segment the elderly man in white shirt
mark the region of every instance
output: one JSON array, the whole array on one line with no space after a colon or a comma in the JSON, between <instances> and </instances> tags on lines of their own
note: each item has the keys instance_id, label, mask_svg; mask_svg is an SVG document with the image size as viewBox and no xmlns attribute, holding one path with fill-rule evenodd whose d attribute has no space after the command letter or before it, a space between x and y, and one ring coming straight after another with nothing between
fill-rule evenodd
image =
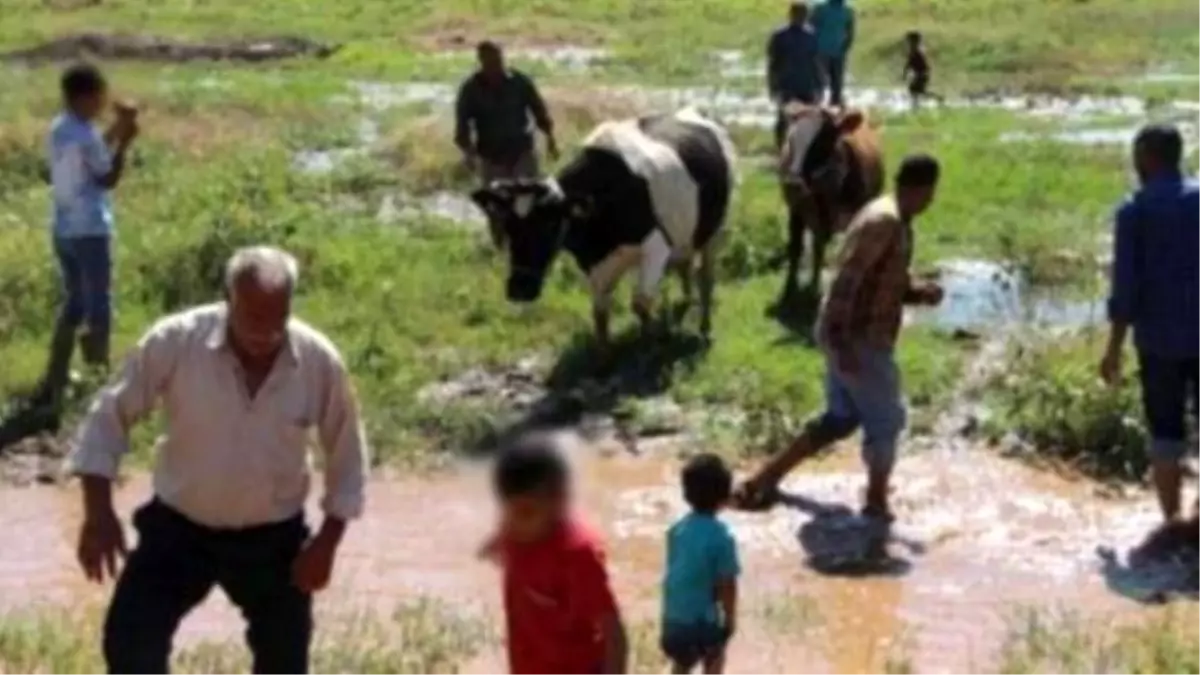
<instances>
[{"instance_id":1,"label":"elderly man in white shirt","mask_svg":"<svg viewBox=\"0 0 1200 675\"><path fill-rule=\"evenodd\" d=\"M129 429L162 402L167 428L157 447L153 498L134 514L139 539L120 573L104 627L103 651L111 673L167 673L172 639L181 619L218 584L248 620L247 637L256 673L306 673L312 627L311 594L327 585L346 524L363 510L367 449L350 381L336 348L321 334L289 314L297 275L295 258L275 248L255 247L235 252L226 269L226 302L200 307L162 319L140 341L117 380L99 394L82 426L69 462L74 473L82 477L85 514L77 555L88 578L98 581L117 576L117 561L126 551L122 529L112 505L112 486L121 456L128 450ZM313 427L324 454L323 525L311 539L304 518L304 506L309 487L308 437Z\"/></svg>"}]
</instances>

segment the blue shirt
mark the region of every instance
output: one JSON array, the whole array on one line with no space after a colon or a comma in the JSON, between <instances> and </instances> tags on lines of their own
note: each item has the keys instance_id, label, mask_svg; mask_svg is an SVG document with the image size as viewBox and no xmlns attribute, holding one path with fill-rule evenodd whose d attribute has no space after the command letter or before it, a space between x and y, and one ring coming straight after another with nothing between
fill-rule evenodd
<instances>
[{"instance_id":1,"label":"blue shirt","mask_svg":"<svg viewBox=\"0 0 1200 675\"><path fill-rule=\"evenodd\" d=\"M825 56L843 57L848 49L853 28L853 10L847 6L845 0L825 0L813 10L811 21L816 33L819 52Z\"/></svg>"},{"instance_id":2,"label":"blue shirt","mask_svg":"<svg viewBox=\"0 0 1200 675\"><path fill-rule=\"evenodd\" d=\"M101 135L93 125L69 112L64 112L53 120L48 139L48 151L53 197L53 228L56 239L95 236L111 236L113 227L113 218L107 189L98 181L111 171L112 162L109 150Z\"/></svg>"},{"instance_id":3,"label":"blue shirt","mask_svg":"<svg viewBox=\"0 0 1200 675\"><path fill-rule=\"evenodd\" d=\"M682 623L718 622L720 618L715 590L717 582L737 578L740 570L735 542L726 525L713 516L693 512L675 523L668 531L666 569L663 581L663 622Z\"/></svg>"},{"instance_id":4,"label":"blue shirt","mask_svg":"<svg viewBox=\"0 0 1200 675\"><path fill-rule=\"evenodd\" d=\"M1117 211L1109 314L1110 319L1126 322L1133 326L1135 346L1143 352L1167 358L1197 358L1200 340L1200 259L1200 187L1194 179L1174 173L1148 180L1142 188L1127 198Z\"/></svg>"},{"instance_id":5,"label":"blue shirt","mask_svg":"<svg viewBox=\"0 0 1200 675\"><path fill-rule=\"evenodd\" d=\"M784 102L790 99L810 101L815 99L820 89L820 78L817 60L817 37L810 26L790 23L772 33L767 47L768 85L771 94L782 98Z\"/></svg>"}]
</instances>

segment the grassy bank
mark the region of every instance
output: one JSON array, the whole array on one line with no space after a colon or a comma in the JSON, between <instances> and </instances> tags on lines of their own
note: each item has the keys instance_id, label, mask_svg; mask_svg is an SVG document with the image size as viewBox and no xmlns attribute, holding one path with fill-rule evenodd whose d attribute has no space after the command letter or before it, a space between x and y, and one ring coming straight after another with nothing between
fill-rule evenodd
<instances>
[{"instance_id":1,"label":"grassy bank","mask_svg":"<svg viewBox=\"0 0 1200 675\"><path fill-rule=\"evenodd\" d=\"M418 600L399 605L390 615L367 614L318 621L311 655L313 672L374 673L410 673L457 672L472 656L494 644L495 638L489 627L478 619L461 615L438 601ZM0 615L0 671L14 673L89 673L106 671L100 650L103 610L95 607L72 610L50 607ZM240 640L204 641L178 650L173 658L174 673L249 672L250 657Z\"/></svg>"},{"instance_id":2,"label":"grassy bank","mask_svg":"<svg viewBox=\"0 0 1200 675\"><path fill-rule=\"evenodd\" d=\"M430 51L464 48L489 35L517 45L604 44L614 51L604 70L611 77L668 80L693 79L714 68L713 49L743 49L756 56L762 52L765 34L784 18L783 4L748 0L699 0L695 2L616 0L564 3L541 0L403 0L347 0L334 4L302 0L266 0L250 4L224 0L182 4L108 0L94 4L77 1L5 0L5 15L18 18L0 28L0 44L15 48L74 31L134 31L204 38L239 38L264 34L298 34L347 44L328 66L344 71L399 78L427 73L440 67ZM892 81L901 64L901 37L910 28L925 31L942 84L980 88L1062 87L1120 74L1135 74L1166 65L1195 69L1197 6L1185 0L1144 0L1135 4L1118 0L1015 2L1008 0L932 0L917 3L904 0L852 1L859 11L859 35L852 65L857 76Z\"/></svg>"},{"instance_id":3,"label":"grassy bank","mask_svg":"<svg viewBox=\"0 0 1200 675\"><path fill-rule=\"evenodd\" d=\"M1193 607L1176 607L1158 613L1144 621L1121 625L1114 625L1095 620L1087 620L1068 612L1024 611L1014 620L1002 653L999 673L1200 673L1200 646L1197 642L1197 616Z\"/></svg>"},{"instance_id":4,"label":"grassy bank","mask_svg":"<svg viewBox=\"0 0 1200 675\"><path fill-rule=\"evenodd\" d=\"M988 422L995 437L1015 433L1037 450L1034 457L1064 461L1098 477L1140 481L1148 468L1147 435L1142 417L1136 378L1136 362L1131 353L1127 355L1125 382L1118 388L1109 388L1100 381L1097 368L1104 346L1104 336L1099 331L1065 339L1042 339L1014 346L1010 351L1009 367L992 383L990 398L995 417Z\"/></svg>"}]
</instances>

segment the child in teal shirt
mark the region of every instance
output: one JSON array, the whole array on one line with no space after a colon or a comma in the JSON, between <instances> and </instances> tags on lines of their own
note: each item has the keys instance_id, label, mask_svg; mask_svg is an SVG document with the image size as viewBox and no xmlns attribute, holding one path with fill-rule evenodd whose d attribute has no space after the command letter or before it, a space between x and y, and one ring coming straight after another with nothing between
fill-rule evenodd
<instances>
[{"instance_id":1,"label":"child in teal shirt","mask_svg":"<svg viewBox=\"0 0 1200 675\"><path fill-rule=\"evenodd\" d=\"M717 518L717 513L729 501L732 490L732 474L720 457L705 453L690 460L682 471L683 494L693 511L674 524L667 534L666 568L663 581L663 604L661 648L671 661L674 673L687 673L702 662L705 673L723 673L725 648L736 627L737 579L740 572L736 544L727 526Z\"/></svg>"}]
</instances>

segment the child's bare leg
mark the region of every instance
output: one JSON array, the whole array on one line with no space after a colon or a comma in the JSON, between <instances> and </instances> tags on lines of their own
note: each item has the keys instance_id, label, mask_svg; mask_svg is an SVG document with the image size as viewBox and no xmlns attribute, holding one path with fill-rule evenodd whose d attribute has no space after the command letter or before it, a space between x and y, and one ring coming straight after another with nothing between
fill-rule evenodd
<instances>
[{"instance_id":1,"label":"child's bare leg","mask_svg":"<svg viewBox=\"0 0 1200 675\"><path fill-rule=\"evenodd\" d=\"M725 652L723 648L719 652L707 657L703 661L703 673L711 675L719 675L724 672L725 660Z\"/></svg>"}]
</instances>

